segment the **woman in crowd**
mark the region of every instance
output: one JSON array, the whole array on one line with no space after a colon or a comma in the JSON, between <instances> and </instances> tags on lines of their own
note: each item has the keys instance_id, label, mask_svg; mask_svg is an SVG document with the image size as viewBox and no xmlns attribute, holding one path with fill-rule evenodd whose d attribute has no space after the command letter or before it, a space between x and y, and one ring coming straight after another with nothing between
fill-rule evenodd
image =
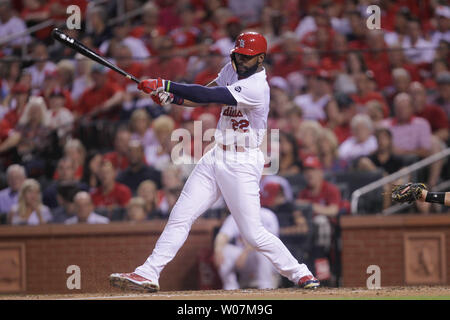
<instances>
[{"instance_id":1,"label":"woman in crowd","mask_svg":"<svg viewBox=\"0 0 450 320\"><path fill-rule=\"evenodd\" d=\"M35 179L28 179L27 178L20 189L18 199L18 204L13 206L8 218L11 225L36 225L48 223L52 218L49 208L42 204L42 197L40 184Z\"/></svg>"},{"instance_id":2,"label":"woman in crowd","mask_svg":"<svg viewBox=\"0 0 450 320\"><path fill-rule=\"evenodd\" d=\"M294 175L300 173L301 169L301 162L299 158L298 147L296 140L294 136L286 132L280 131L280 138L279 161L280 161L278 174L283 176L287 176Z\"/></svg>"},{"instance_id":3,"label":"woman in crowd","mask_svg":"<svg viewBox=\"0 0 450 320\"><path fill-rule=\"evenodd\" d=\"M318 155L322 164L324 171L328 173L334 173L345 170L348 165L346 161L338 158L338 149L339 145L337 137L331 129L324 128L321 133L318 140L318 145L319 151Z\"/></svg>"}]
</instances>

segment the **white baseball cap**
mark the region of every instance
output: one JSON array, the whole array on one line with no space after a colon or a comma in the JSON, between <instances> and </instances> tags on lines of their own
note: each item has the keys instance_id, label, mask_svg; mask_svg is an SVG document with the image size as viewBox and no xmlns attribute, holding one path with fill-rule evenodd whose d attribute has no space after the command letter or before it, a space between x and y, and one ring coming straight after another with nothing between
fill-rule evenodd
<instances>
[{"instance_id":1,"label":"white baseball cap","mask_svg":"<svg viewBox=\"0 0 450 320\"><path fill-rule=\"evenodd\" d=\"M449 6L445 6L441 5L437 7L435 11L435 15L444 17L448 19L450 18L450 8Z\"/></svg>"}]
</instances>

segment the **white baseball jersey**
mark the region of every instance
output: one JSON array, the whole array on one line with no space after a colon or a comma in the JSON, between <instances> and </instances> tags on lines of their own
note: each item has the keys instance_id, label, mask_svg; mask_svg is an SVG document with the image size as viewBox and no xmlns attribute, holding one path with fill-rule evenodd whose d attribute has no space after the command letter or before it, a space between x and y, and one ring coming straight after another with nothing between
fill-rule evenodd
<instances>
[{"instance_id":1,"label":"white baseball jersey","mask_svg":"<svg viewBox=\"0 0 450 320\"><path fill-rule=\"evenodd\" d=\"M237 102L237 106L226 106L222 107L220 118L217 125L217 129L215 135L215 140L219 143L226 145L234 144L249 148L256 148L260 146L264 138L267 127L267 119L269 111L270 95L270 91L265 70L256 73L247 78L239 80L236 72L230 62L223 67L215 81L220 86L226 86Z\"/></svg>"}]
</instances>

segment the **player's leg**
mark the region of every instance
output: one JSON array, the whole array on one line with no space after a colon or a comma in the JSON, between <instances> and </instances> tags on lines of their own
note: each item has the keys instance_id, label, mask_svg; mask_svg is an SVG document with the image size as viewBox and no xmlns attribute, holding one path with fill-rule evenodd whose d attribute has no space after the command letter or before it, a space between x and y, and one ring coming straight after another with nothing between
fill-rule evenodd
<instances>
[{"instance_id":1,"label":"player's leg","mask_svg":"<svg viewBox=\"0 0 450 320\"><path fill-rule=\"evenodd\" d=\"M178 251L187 239L192 223L216 201L220 196L213 173L212 164L206 160L210 155L206 154L195 167L185 184L179 198L172 210L166 225L155 246L151 254L142 266L137 267L134 273L157 284L162 270L175 256ZM114 277L120 277L115 275L110 277L112 285L114 285Z\"/></svg>"},{"instance_id":2,"label":"player's leg","mask_svg":"<svg viewBox=\"0 0 450 320\"><path fill-rule=\"evenodd\" d=\"M236 162L229 158L218 166L221 170L216 170L217 183L226 203L238 226L242 235L249 244L268 258L280 274L286 277L296 284L301 278L312 275L308 268L305 264L299 264L279 238L266 230L261 222L260 213L259 182L264 164L264 158L260 151L255 159L239 159L239 154Z\"/></svg>"},{"instance_id":3,"label":"player's leg","mask_svg":"<svg viewBox=\"0 0 450 320\"><path fill-rule=\"evenodd\" d=\"M236 262L239 257L242 253L243 249L237 246L231 244L227 244L223 249L223 255L224 257L223 262L217 269L223 285L223 290L235 290L240 288L239 283L237 278L236 267Z\"/></svg>"},{"instance_id":4,"label":"player's leg","mask_svg":"<svg viewBox=\"0 0 450 320\"><path fill-rule=\"evenodd\" d=\"M255 275L257 283L259 289L267 289L276 288L277 284L275 282L274 272L276 272L273 265L269 259L265 256L259 252L255 252L255 259L256 273Z\"/></svg>"}]
</instances>

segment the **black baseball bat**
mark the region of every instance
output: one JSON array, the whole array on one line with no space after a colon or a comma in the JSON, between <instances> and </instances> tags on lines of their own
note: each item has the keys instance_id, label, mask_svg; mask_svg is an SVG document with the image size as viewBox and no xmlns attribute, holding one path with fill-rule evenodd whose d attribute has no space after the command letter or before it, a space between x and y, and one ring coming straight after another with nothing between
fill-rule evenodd
<instances>
[{"instance_id":1,"label":"black baseball bat","mask_svg":"<svg viewBox=\"0 0 450 320\"><path fill-rule=\"evenodd\" d=\"M77 40L70 37L62 32L58 28L54 28L51 34L54 39L60 42L64 45L69 47L90 59L109 68L131 80L139 84L140 80L108 61L103 57L99 55L93 51Z\"/></svg>"}]
</instances>

